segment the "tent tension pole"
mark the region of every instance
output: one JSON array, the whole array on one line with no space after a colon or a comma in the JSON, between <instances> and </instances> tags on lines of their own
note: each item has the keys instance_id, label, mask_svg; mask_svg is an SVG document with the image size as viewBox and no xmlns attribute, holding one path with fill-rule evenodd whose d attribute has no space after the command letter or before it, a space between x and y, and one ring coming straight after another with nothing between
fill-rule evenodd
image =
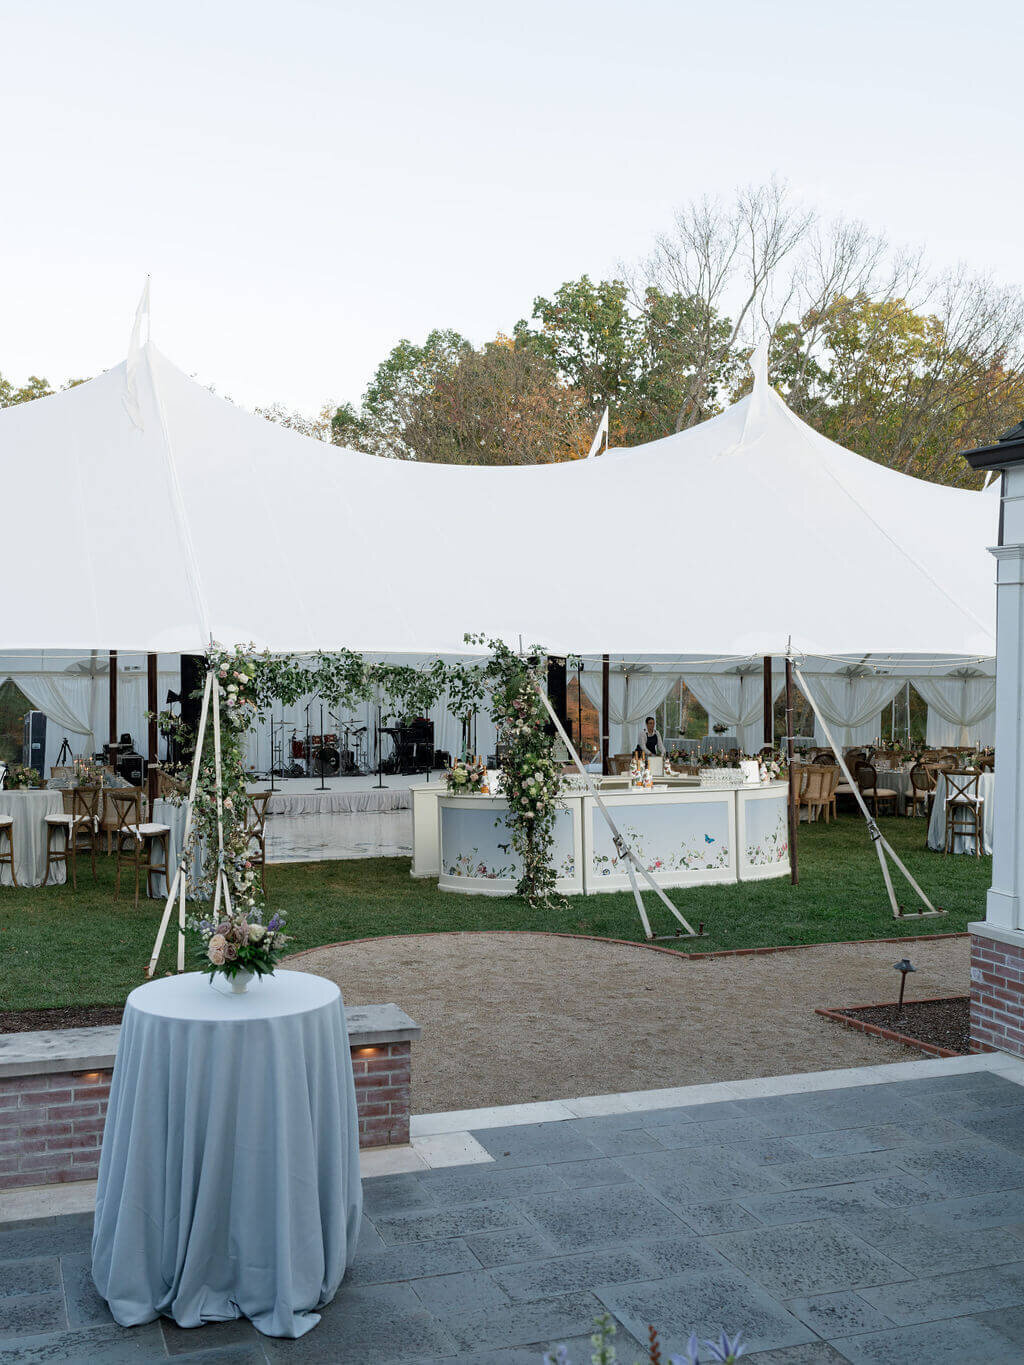
<instances>
[{"instance_id":1,"label":"tent tension pole","mask_svg":"<svg viewBox=\"0 0 1024 1365\"><path fill-rule=\"evenodd\" d=\"M847 766L841 750L837 745L806 681L799 668L794 666L795 675L820 725L828 743L836 757L838 765L866 820L869 835L875 846L894 919L919 918L945 915L946 911L934 907L917 882L882 834ZM927 909L915 912L905 913L896 899L886 858L886 852L900 870Z\"/></svg>"},{"instance_id":2,"label":"tent tension pole","mask_svg":"<svg viewBox=\"0 0 1024 1365\"><path fill-rule=\"evenodd\" d=\"M197 789L211 696L216 684L214 672L209 670L206 677L196 737L191 780L187 805L181 857L170 888L151 957L145 975L152 979L168 927L175 899L179 897L178 954L178 971L184 971L184 939L186 888L185 870L188 856L189 837L193 821L193 808ZM219 764L215 776L219 788ZM218 888L221 869L218 865ZM215 704L219 704L219 687Z\"/></svg>"},{"instance_id":3,"label":"tent tension pole","mask_svg":"<svg viewBox=\"0 0 1024 1365\"><path fill-rule=\"evenodd\" d=\"M656 881L644 864L639 860L616 826L598 790L594 787L578 753L539 681L535 681L536 690L584 783L587 792L594 800L608 826L616 851L626 867L641 923L647 940L654 938L636 877L637 870L683 927L685 934L678 930L674 934L660 938L699 937Z\"/></svg>"}]
</instances>

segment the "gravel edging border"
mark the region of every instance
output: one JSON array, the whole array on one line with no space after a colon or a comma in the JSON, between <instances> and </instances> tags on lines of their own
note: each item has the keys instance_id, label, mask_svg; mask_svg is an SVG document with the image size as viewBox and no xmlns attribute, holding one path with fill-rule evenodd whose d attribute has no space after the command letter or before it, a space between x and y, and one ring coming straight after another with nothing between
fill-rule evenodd
<instances>
[{"instance_id":1,"label":"gravel edging border","mask_svg":"<svg viewBox=\"0 0 1024 1365\"><path fill-rule=\"evenodd\" d=\"M954 1050L927 1043L911 1036L852 1016L837 1009L817 1007L815 1013L840 1024L847 1028L908 1046L931 1056L949 1058L967 1055ZM844 1010L896 1007L898 1002L873 1002L869 1004L845 1006ZM914 1004L925 1004L954 999L963 999L962 995L941 997L931 997L913 1001Z\"/></svg>"},{"instance_id":2,"label":"gravel edging border","mask_svg":"<svg viewBox=\"0 0 1024 1365\"><path fill-rule=\"evenodd\" d=\"M330 948L340 948L370 943L389 938L418 938L445 934L466 935L483 935L488 934L545 936L612 944L672 955L676 960L697 961L743 956L764 955L826 947L857 946L879 943L898 945L949 939L971 938L968 931L952 931L936 934L926 934L804 944L792 944L698 952L683 952L653 943L561 931L501 929L490 929L422 931L418 933L374 935L318 945L289 955L286 961L294 961L307 955Z\"/></svg>"}]
</instances>

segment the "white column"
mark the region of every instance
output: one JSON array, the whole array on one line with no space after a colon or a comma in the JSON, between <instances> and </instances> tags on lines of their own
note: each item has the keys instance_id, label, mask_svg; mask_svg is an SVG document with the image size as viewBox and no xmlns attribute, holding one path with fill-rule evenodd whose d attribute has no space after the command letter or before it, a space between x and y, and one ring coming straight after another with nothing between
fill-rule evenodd
<instances>
[{"instance_id":1,"label":"white column","mask_svg":"<svg viewBox=\"0 0 1024 1365\"><path fill-rule=\"evenodd\" d=\"M997 561L996 753L993 823L993 882L987 898L986 924L1005 930L1024 930L1024 830L1021 823L1024 810L1024 647L1024 544L1004 544L991 550ZM1024 471L1019 466L1009 471L1008 492L1020 497L1020 489L1011 487L1014 480L1024 484Z\"/></svg>"}]
</instances>

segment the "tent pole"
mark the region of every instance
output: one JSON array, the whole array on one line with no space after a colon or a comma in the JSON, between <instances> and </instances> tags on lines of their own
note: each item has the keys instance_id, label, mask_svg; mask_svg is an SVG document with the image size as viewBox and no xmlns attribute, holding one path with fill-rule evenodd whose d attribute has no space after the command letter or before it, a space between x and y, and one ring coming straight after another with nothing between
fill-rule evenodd
<instances>
[{"instance_id":1,"label":"tent pole","mask_svg":"<svg viewBox=\"0 0 1024 1365\"><path fill-rule=\"evenodd\" d=\"M798 795L796 781L797 777L794 764L793 723L793 666L790 648L788 646L785 664L786 720L786 740L789 790L788 811L790 872L792 885L799 885L799 875L797 849L797 843L799 824L799 808L797 800ZM766 697L769 690L766 683ZM766 659L766 665L771 661Z\"/></svg>"},{"instance_id":2,"label":"tent pole","mask_svg":"<svg viewBox=\"0 0 1024 1365\"><path fill-rule=\"evenodd\" d=\"M189 838L193 821L193 807L196 795L214 675L211 669L207 673L195 743L191 781L186 809L186 816L182 846L182 855L169 891L154 947L146 972L147 977L152 978L167 930L176 896L184 881L188 856ZM179 932L178 955L179 971L183 969L184 920L181 910L179 916Z\"/></svg>"},{"instance_id":3,"label":"tent pole","mask_svg":"<svg viewBox=\"0 0 1024 1365\"><path fill-rule=\"evenodd\" d=\"M772 656L763 656L763 744L774 747L774 727L772 685Z\"/></svg>"},{"instance_id":4,"label":"tent pole","mask_svg":"<svg viewBox=\"0 0 1024 1365\"><path fill-rule=\"evenodd\" d=\"M801 672L797 669L796 674L803 692L812 708L829 745L836 757L837 763L866 821L869 834L875 845L884 878L893 916L897 919L933 917L946 914L945 910L934 907L905 865L882 834L847 766L841 750L837 745ZM897 903L885 857L886 852L897 866L927 909L906 915Z\"/></svg>"},{"instance_id":5,"label":"tent pole","mask_svg":"<svg viewBox=\"0 0 1024 1365\"><path fill-rule=\"evenodd\" d=\"M608 654L602 654L602 698L601 721L601 743L602 775L608 776L609 772L609 739L610 683L610 659Z\"/></svg>"},{"instance_id":6,"label":"tent pole","mask_svg":"<svg viewBox=\"0 0 1024 1365\"><path fill-rule=\"evenodd\" d=\"M108 687L109 744L113 747L118 741L118 700L117 696L118 676L118 654L116 650L109 650L109 664Z\"/></svg>"},{"instance_id":7,"label":"tent pole","mask_svg":"<svg viewBox=\"0 0 1024 1365\"><path fill-rule=\"evenodd\" d=\"M564 743L572 761L583 780L588 794L593 798L609 829L618 855L625 863L646 938L650 941L653 937L634 872L639 872L681 925L689 937L699 937L701 933L695 932L618 830L598 790L593 785L576 749L553 708L544 688L537 681L536 690L549 714L557 733ZM682 933L678 930L673 937L683 937Z\"/></svg>"},{"instance_id":8,"label":"tent pole","mask_svg":"<svg viewBox=\"0 0 1024 1365\"><path fill-rule=\"evenodd\" d=\"M148 727L148 755L147 776L148 820L153 821L154 800L156 796L158 749L157 713L158 705L158 690L157 655L150 652L147 656L147 709L149 714Z\"/></svg>"}]
</instances>

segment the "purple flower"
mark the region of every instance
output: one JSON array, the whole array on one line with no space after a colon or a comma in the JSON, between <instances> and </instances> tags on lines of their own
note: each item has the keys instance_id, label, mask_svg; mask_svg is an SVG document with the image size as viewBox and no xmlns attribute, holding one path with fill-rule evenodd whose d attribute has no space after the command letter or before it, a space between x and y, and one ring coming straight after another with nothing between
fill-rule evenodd
<instances>
[{"instance_id":1,"label":"purple flower","mask_svg":"<svg viewBox=\"0 0 1024 1365\"><path fill-rule=\"evenodd\" d=\"M281 927L282 922L283 922L279 914L275 912L268 924L267 928L270 932L274 932Z\"/></svg>"}]
</instances>

